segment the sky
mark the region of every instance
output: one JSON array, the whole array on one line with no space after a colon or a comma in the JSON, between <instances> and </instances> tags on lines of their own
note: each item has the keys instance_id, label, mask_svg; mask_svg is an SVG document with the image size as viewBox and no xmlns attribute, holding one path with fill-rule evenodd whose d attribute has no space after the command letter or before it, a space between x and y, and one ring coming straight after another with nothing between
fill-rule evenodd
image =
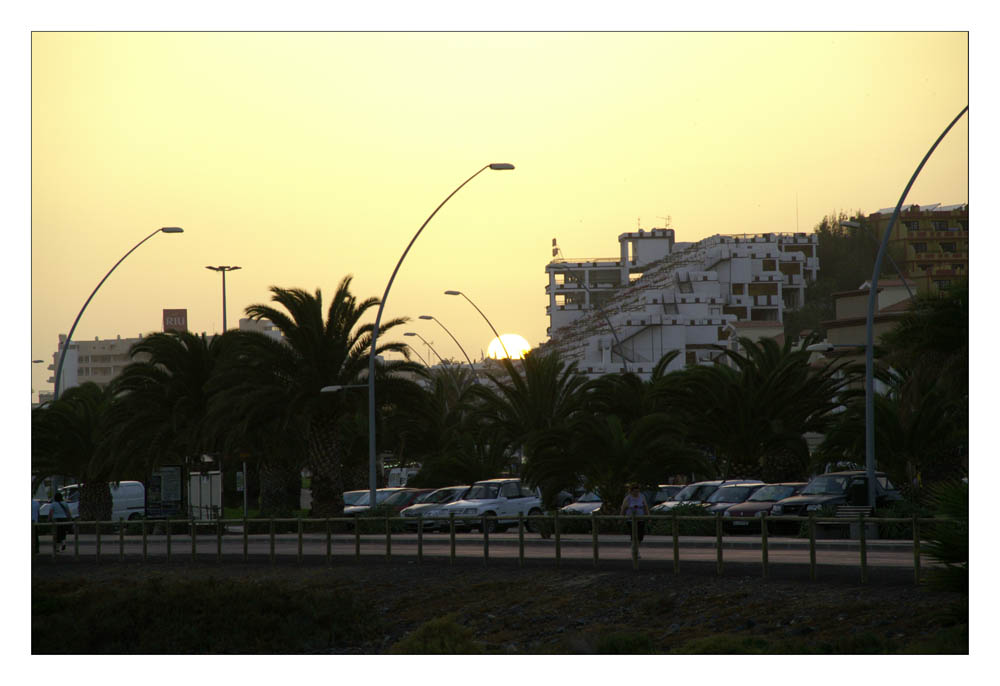
<instances>
[{"instance_id":1,"label":"sky","mask_svg":"<svg viewBox=\"0 0 1000 686\"><path fill-rule=\"evenodd\" d=\"M489 162L512 162L515 171L484 171L443 206L407 254L388 295L383 319L406 316L414 321L391 332L415 331L445 357L464 358L442 328L417 316L434 315L477 360L494 336L472 305L443 291L464 291L501 333L517 333L534 345L547 340L545 271L554 237L567 258L615 256L620 233L670 224L681 242L721 233L811 231L826 213L892 207L929 145L968 102L969 36L960 32L684 32L574 33L34 32L31 39L31 338L32 390L46 390L59 333L66 333L89 294L112 265L136 243L161 226L181 226L184 234L158 234L126 259L98 291L79 323L73 339L132 337L161 330L163 308L187 308L190 331L214 333L222 329L222 278L205 265L239 265L227 278L227 324L235 326L248 304L269 302L271 285L332 294L342 277L353 274L351 289L359 297L379 296L416 229L455 188ZM908 196L909 203L968 202L968 118L963 118L937 150Z\"/></svg>"}]
</instances>

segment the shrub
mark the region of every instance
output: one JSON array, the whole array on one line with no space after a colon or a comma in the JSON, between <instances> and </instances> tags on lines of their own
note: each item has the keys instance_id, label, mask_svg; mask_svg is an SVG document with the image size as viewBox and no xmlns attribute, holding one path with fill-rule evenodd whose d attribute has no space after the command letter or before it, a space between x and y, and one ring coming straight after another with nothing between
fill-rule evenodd
<instances>
[{"instance_id":1,"label":"shrub","mask_svg":"<svg viewBox=\"0 0 1000 686\"><path fill-rule=\"evenodd\" d=\"M651 534L672 536L673 530L672 520L675 515L679 518L678 525L678 534L686 536L714 536L716 532L716 526L715 517L699 504L681 504L670 510L669 514L661 515L654 514L654 518L647 526L647 533ZM697 517L703 522L684 518Z\"/></svg>"},{"instance_id":2,"label":"shrub","mask_svg":"<svg viewBox=\"0 0 1000 686\"><path fill-rule=\"evenodd\" d=\"M483 652L481 645L475 641L471 631L457 622L454 614L449 614L426 622L394 645L390 651L394 654L479 654Z\"/></svg>"},{"instance_id":3,"label":"shrub","mask_svg":"<svg viewBox=\"0 0 1000 686\"><path fill-rule=\"evenodd\" d=\"M595 654L612 655L635 654L657 654L652 638L646 634L639 632L616 632L601 636L594 649Z\"/></svg>"},{"instance_id":4,"label":"shrub","mask_svg":"<svg viewBox=\"0 0 1000 686\"><path fill-rule=\"evenodd\" d=\"M960 481L942 483L930 488L930 504L937 516L947 517L954 520L931 526L927 532L925 550L929 555L945 565L943 568L929 570L926 579L928 584L937 589L968 593L969 529L969 503L968 485Z\"/></svg>"}]
</instances>

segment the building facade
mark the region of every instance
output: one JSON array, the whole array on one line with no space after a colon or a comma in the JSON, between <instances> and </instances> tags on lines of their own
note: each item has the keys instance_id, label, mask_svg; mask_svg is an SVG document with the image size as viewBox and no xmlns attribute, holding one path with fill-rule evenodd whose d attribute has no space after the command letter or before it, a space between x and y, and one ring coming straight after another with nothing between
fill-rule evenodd
<instances>
[{"instance_id":1,"label":"building facade","mask_svg":"<svg viewBox=\"0 0 1000 686\"><path fill-rule=\"evenodd\" d=\"M947 288L956 280L968 278L969 248L968 204L956 204L944 206L938 203L931 205L907 205L902 207L889 241L889 250L908 280L922 292L936 292ZM867 220L878 238L884 234L895 208L889 207L868 215Z\"/></svg>"},{"instance_id":2,"label":"building facade","mask_svg":"<svg viewBox=\"0 0 1000 686\"><path fill-rule=\"evenodd\" d=\"M738 336L781 335L784 309L802 306L806 284L815 279L819 268L816 235L774 233L713 236L694 243L675 243L674 229L664 228L620 234L618 258L554 259L546 266L550 340L542 348L556 349L568 361L576 361L581 372L593 377L608 373L631 371L647 379L656 363L672 349L682 352L669 368L710 362L721 354L716 345L731 345Z\"/></svg>"}]
</instances>

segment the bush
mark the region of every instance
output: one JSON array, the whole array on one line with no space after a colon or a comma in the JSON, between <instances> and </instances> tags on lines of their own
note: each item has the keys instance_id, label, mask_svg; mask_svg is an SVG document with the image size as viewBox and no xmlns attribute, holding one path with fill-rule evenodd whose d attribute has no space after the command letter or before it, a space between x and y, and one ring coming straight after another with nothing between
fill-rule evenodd
<instances>
[{"instance_id":1,"label":"bush","mask_svg":"<svg viewBox=\"0 0 1000 686\"><path fill-rule=\"evenodd\" d=\"M969 504L968 484L959 481L940 484L930 489L931 496L930 503L936 515L950 518L954 521L933 525L927 530L925 538L927 542L924 549L929 555L945 565L944 568L930 570L926 578L929 585L938 589L968 593L969 529Z\"/></svg>"},{"instance_id":2,"label":"bush","mask_svg":"<svg viewBox=\"0 0 1000 686\"><path fill-rule=\"evenodd\" d=\"M657 654L653 640L649 635L639 632L617 632L601 636L594 649L595 654L610 655L639 654Z\"/></svg>"},{"instance_id":3,"label":"bush","mask_svg":"<svg viewBox=\"0 0 1000 686\"><path fill-rule=\"evenodd\" d=\"M394 645L390 651L394 654L479 654L483 652L481 645L475 641L471 631L456 622L454 613L427 621Z\"/></svg>"},{"instance_id":4,"label":"bush","mask_svg":"<svg viewBox=\"0 0 1000 686\"><path fill-rule=\"evenodd\" d=\"M704 507L698 504L681 504L670 510L668 515L654 515L654 520L647 525L647 534L663 535L672 536L673 532L673 516L681 518L678 522L678 534L686 536L714 536L716 532L716 525L715 516L707 511ZM703 522L684 518L697 517Z\"/></svg>"},{"instance_id":5,"label":"bush","mask_svg":"<svg viewBox=\"0 0 1000 686\"><path fill-rule=\"evenodd\" d=\"M894 501L876 511L876 517L893 518L911 518L915 516L925 518L932 516L930 508L912 499L905 499L900 501ZM878 530L879 538L886 539L905 539L912 540L913 534L912 523L878 523Z\"/></svg>"}]
</instances>

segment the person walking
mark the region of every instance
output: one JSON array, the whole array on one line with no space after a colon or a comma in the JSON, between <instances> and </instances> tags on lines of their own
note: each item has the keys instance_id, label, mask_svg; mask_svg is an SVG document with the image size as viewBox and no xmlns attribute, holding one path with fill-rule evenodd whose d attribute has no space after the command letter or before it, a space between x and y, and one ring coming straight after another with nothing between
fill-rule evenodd
<instances>
[{"instance_id":1,"label":"person walking","mask_svg":"<svg viewBox=\"0 0 1000 686\"><path fill-rule=\"evenodd\" d=\"M52 505L49 511L49 520L54 523L56 543L60 545L60 550L65 550L66 546L65 541L67 530L66 524L71 520L71 515L69 509L63 502L62 492L57 491L54 495Z\"/></svg>"},{"instance_id":2,"label":"person walking","mask_svg":"<svg viewBox=\"0 0 1000 686\"><path fill-rule=\"evenodd\" d=\"M620 510L620 514L631 517L633 515L637 516L649 514L649 508L645 496L641 493L639 483L632 483L628 485L629 490L622 503ZM645 520L640 520L636 522L636 543L641 543L644 537L645 524ZM628 522L630 537L632 536L632 531L631 522Z\"/></svg>"}]
</instances>

